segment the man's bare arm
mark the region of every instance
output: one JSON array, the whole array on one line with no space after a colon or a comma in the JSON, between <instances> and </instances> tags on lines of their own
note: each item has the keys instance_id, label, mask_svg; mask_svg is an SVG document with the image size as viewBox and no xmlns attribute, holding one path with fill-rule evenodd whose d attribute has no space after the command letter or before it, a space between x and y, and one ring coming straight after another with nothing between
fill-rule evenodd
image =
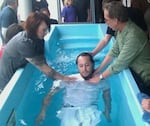
<instances>
[{"instance_id":1,"label":"man's bare arm","mask_svg":"<svg viewBox=\"0 0 150 126\"><path fill-rule=\"evenodd\" d=\"M38 123L42 121L43 119L44 121L46 110L47 108L49 103L50 103L51 98L55 93L59 91L59 89L61 88L58 87L54 88L50 89L50 90L46 96L45 97L43 101L42 107L41 111L36 120L36 123Z\"/></svg>"}]
</instances>

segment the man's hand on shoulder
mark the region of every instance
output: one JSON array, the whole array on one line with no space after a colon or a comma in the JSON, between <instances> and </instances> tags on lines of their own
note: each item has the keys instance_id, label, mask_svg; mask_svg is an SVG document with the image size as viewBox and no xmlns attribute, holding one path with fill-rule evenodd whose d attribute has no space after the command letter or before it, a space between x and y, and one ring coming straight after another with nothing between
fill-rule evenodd
<instances>
[{"instance_id":1,"label":"man's hand on shoulder","mask_svg":"<svg viewBox=\"0 0 150 126\"><path fill-rule=\"evenodd\" d=\"M95 75L97 76L94 76L90 79L87 81L94 84L100 83L100 79L99 75Z\"/></svg>"}]
</instances>

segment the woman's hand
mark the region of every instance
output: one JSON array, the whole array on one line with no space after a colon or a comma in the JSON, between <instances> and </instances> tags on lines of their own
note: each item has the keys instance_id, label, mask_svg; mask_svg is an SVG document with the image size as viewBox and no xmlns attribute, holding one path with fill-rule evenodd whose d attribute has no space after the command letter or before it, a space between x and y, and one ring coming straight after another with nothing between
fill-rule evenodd
<instances>
[{"instance_id":1,"label":"woman's hand","mask_svg":"<svg viewBox=\"0 0 150 126\"><path fill-rule=\"evenodd\" d=\"M141 104L143 109L148 112L150 112L150 99L143 99Z\"/></svg>"}]
</instances>

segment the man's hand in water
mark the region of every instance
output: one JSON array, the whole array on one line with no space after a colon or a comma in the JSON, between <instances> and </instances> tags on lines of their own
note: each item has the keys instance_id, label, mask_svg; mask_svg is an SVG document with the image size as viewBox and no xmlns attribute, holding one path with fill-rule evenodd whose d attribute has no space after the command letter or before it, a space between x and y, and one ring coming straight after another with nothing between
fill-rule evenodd
<instances>
[{"instance_id":1,"label":"man's hand in water","mask_svg":"<svg viewBox=\"0 0 150 126\"><path fill-rule=\"evenodd\" d=\"M36 124L38 124L45 119L45 111L41 111L41 112L37 118L36 119Z\"/></svg>"},{"instance_id":2,"label":"man's hand in water","mask_svg":"<svg viewBox=\"0 0 150 126\"><path fill-rule=\"evenodd\" d=\"M50 96L48 95L44 98L43 105L43 109L42 110L36 119L36 123L38 124L39 123L45 119L45 115L46 107L49 103L50 101Z\"/></svg>"},{"instance_id":3,"label":"man's hand in water","mask_svg":"<svg viewBox=\"0 0 150 126\"><path fill-rule=\"evenodd\" d=\"M51 97L57 92L59 91L59 87L57 87L50 89L50 90L46 96L45 97L43 101L43 103L41 111L39 115L36 119L36 124L38 124L45 119L45 116L46 110L48 106L48 104L50 104Z\"/></svg>"}]
</instances>

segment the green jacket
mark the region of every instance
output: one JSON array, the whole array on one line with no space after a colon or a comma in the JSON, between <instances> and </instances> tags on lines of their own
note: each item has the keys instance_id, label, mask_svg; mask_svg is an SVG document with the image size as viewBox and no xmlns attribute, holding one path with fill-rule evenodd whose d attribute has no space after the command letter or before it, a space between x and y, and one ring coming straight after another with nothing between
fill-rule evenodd
<instances>
[{"instance_id":1,"label":"green jacket","mask_svg":"<svg viewBox=\"0 0 150 126\"><path fill-rule=\"evenodd\" d=\"M112 48L109 52L108 55L115 58L116 57L117 57L113 63L113 64L109 66L108 70L109 70L111 74L117 73L129 67L133 69L135 73L137 73L145 83L150 85L150 44L146 35L141 29L132 22L130 21L128 21L126 25L122 31L117 33L116 40Z\"/></svg>"}]
</instances>

